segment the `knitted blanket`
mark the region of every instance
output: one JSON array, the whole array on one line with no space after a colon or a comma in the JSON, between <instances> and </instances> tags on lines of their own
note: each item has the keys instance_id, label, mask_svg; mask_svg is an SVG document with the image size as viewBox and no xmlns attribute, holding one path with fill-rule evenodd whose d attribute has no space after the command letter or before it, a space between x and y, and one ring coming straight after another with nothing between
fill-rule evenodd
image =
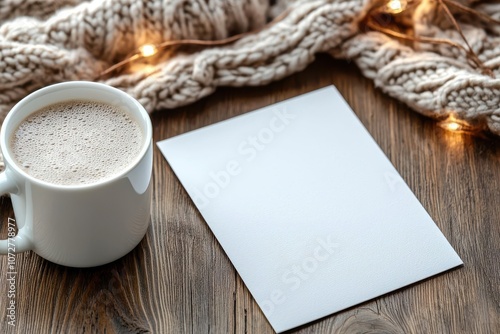
<instances>
[{"instance_id":1,"label":"knitted blanket","mask_svg":"<svg viewBox=\"0 0 500 334\"><path fill-rule=\"evenodd\" d=\"M381 3L375 0L314 0L310 1L216 0L2 0L0 4L0 115L1 119L15 103L32 91L53 83L71 80L95 80L120 88L136 98L148 111L173 108L191 103L212 93L218 86L238 86L263 85L302 70L314 60L315 54L323 52L355 62L365 76L371 79L381 90L425 115L439 119L451 113L471 124L480 125L500 136L500 79L496 79L500 71L500 27L485 23L484 19L463 15L456 15L463 32L478 59L492 71L487 75L472 65L465 51L448 44L404 43L380 32L370 31L360 24L372 7ZM263 28L259 31L245 36L234 43L207 48L162 50L162 55L147 65L135 64L105 77L99 76L105 69L125 58L146 43L157 44L165 41L186 39L217 40L236 34ZM443 38L465 45L459 33L436 9L436 1L423 0L411 11L415 35ZM500 5L493 2L461 2L486 15L500 20ZM286 8L289 15L273 25L263 26L271 19L282 13Z\"/></svg>"}]
</instances>

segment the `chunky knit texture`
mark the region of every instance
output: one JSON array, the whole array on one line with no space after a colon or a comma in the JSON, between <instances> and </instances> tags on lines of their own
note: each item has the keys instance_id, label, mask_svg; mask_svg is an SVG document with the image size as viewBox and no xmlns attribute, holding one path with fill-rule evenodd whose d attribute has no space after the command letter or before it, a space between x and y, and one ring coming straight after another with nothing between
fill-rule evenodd
<instances>
[{"instance_id":1,"label":"chunky knit texture","mask_svg":"<svg viewBox=\"0 0 500 334\"><path fill-rule=\"evenodd\" d=\"M469 65L464 52L450 46L421 44L409 47L380 33L360 28L359 23L374 4L373 0L288 0L274 1L254 0L2 0L0 4L0 117L4 117L13 104L34 90L53 83L71 80L97 80L119 88L137 98L149 111L172 108L191 103L211 93L219 86L238 86L263 85L304 69L319 52L328 52L335 57L353 60L367 77L373 80L380 89L424 115L437 118L453 113L471 123L484 125L495 134L500 135L500 80L482 73ZM143 44L182 39L214 40L263 27L269 19L287 9L291 10L285 19L231 45L169 53L147 66L136 64L131 69L109 78L98 79L98 75L106 68L124 58ZM485 28L479 20L470 16L457 15L466 36L481 60L498 76L500 72L500 27ZM454 28L435 12L435 3L424 0L414 12L415 31L420 35L445 38L463 43ZM475 9L500 19L500 4L474 2Z\"/></svg>"}]
</instances>

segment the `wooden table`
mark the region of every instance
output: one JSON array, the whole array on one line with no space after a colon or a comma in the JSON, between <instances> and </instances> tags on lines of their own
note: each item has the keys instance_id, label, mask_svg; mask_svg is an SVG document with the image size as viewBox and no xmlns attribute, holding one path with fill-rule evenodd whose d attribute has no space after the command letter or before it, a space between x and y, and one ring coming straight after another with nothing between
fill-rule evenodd
<instances>
[{"instance_id":1,"label":"wooden table","mask_svg":"<svg viewBox=\"0 0 500 334\"><path fill-rule=\"evenodd\" d=\"M451 133L436 126L435 122L418 115L373 87L372 82L364 78L353 64L321 56L306 71L267 86L252 88L223 88L204 100L184 108L152 114L155 142L191 130L207 125L331 84L336 86L428 211L464 262L464 266L330 316L292 331L298 333L500 333L500 146L498 140ZM67 268L47 262L31 252L17 255L16 328L6 325L7 304L6 257L0 260L0 333L254 333L273 333L272 329L208 227L160 153L155 146L152 221L146 237L130 254L112 264L90 269ZM6 236L7 219L14 216L9 198L1 198L2 238Z\"/></svg>"}]
</instances>

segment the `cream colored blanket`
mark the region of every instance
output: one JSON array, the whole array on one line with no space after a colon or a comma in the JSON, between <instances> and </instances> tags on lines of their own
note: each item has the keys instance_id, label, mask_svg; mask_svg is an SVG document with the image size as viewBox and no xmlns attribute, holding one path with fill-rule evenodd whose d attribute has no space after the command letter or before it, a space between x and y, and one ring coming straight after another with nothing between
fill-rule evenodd
<instances>
[{"instance_id":1,"label":"cream colored blanket","mask_svg":"<svg viewBox=\"0 0 500 334\"><path fill-rule=\"evenodd\" d=\"M2 118L15 103L32 91L53 83L70 80L90 80L101 81L124 90L136 98L150 111L186 105L209 95L219 86L240 86L263 85L302 70L313 61L317 53L326 52L335 57L353 60L367 77L372 79L377 87L421 113L438 119L452 113L472 124L480 124L500 136L500 79L496 79L500 73L500 28L468 15L458 14L457 18L471 46L485 66L491 69L493 75L486 75L470 64L463 50L442 44L422 44L410 47L387 35L361 28L360 22L376 2L368 0L329 1L325 0L300 1L226 0L1 0L0 5L0 114ZM163 55L148 64L133 63L107 77L98 77L106 68L124 59L144 44L183 39L215 40L260 28L287 8L289 13L284 19L230 45L191 50L161 50ZM435 2L423 0L412 12L415 31L418 35L445 38L464 44L455 28L438 15ZM475 2L471 4L462 2L485 14L500 20L500 5L493 2Z\"/></svg>"}]
</instances>

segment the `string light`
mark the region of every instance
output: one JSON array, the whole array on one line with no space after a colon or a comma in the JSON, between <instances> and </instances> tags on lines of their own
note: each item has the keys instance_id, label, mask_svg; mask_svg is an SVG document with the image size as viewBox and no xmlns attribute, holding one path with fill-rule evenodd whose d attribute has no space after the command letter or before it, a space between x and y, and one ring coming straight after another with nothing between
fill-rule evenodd
<instances>
[{"instance_id":1,"label":"string light","mask_svg":"<svg viewBox=\"0 0 500 334\"><path fill-rule=\"evenodd\" d=\"M387 4L386 5L386 11L389 13L396 14L400 13L406 9L407 5L407 1L405 0L389 0Z\"/></svg>"},{"instance_id":2,"label":"string light","mask_svg":"<svg viewBox=\"0 0 500 334\"><path fill-rule=\"evenodd\" d=\"M414 42L437 44L443 44L462 49L474 65L484 73L494 77L492 70L485 66L473 51L448 6L452 6L459 10L478 17L485 22L500 24L500 21L461 4L453 0L435 0L443 8L467 46L450 40L414 35L392 30L387 23L387 18L380 19L380 15L390 14L392 18L392 24L408 26L408 22L405 15L396 15L404 12L409 13L420 4L422 0L379 0L367 15L368 19L364 22L367 27L394 37ZM128 64L133 72L139 72L149 75L159 71L155 66L147 63L134 63L138 60L150 57L167 48L182 46L190 46L209 47L226 45L234 42L246 36L254 34L277 23L287 17L291 10L286 10L272 21L259 29L235 35L224 39L212 41L208 40L182 40L166 41L156 44L145 44L139 47L131 56L111 66L100 74L98 78L108 74ZM475 133L481 131L481 127L472 125L451 115L437 124L442 128L453 133Z\"/></svg>"},{"instance_id":3,"label":"string light","mask_svg":"<svg viewBox=\"0 0 500 334\"><path fill-rule=\"evenodd\" d=\"M255 34L278 23L288 16L292 9L289 8L279 15L273 20L267 24L255 30L242 33L218 40L194 40L190 39L182 40L165 41L157 44L145 44L141 46L129 57L119 62L114 64L99 74L96 79L100 78L128 64L130 64L138 60L150 57L167 48L183 46L197 46L201 47L220 46L226 45L234 42L244 37Z\"/></svg>"},{"instance_id":4,"label":"string light","mask_svg":"<svg viewBox=\"0 0 500 334\"><path fill-rule=\"evenodd\" d=\"M455 131L460 130L461 126L459 123L455 122L451 121L453 122L448 122L444 124L443 123L443 128L444 128L449 131Z\"/></svg>"},{"instance_id":5,"label":"string light","mask_svg":"<svg viewBox=\"0 0 500 334\"><path fill-rule=\"evenodd\" d=\"M495 75L491 68L483 63L471 46L455 17L454 12L448 7L452 7L456 10L476 17L482 22L500 25L500 20L471 8L461 4L455 0L435 0L431 1L413 0L379 0L378 5L373 7L369 12L365 21L367 27L374 30L396 38L412 42L447 45L462 50L470 63L474 67L482 73L495 79ZM457 31L463 43L460 43L450 39L441 38L417 35L411 32L413 28L413 22L411 16L412 9L422 6L429 6L434 3L437 4L435 9L443 11L446 17L451 21L452 25ZM408 15L401 15L402 12L409 13ZM389 19L385 16L380 15L390 15Z\"/></svg>"},{"instance_id":6,"label":"string light","mask_svg":"<svg viewBox=\"0 0 500 334\"><path fill-rule=\"evenodd\" d=\"M144 44L146 45L142 45L138 50L140 54L140 56L145 58L150 57L154 55L158 52L158 50L156 46L152 44Z\"/></svg>"},{"instance_id":7,"label":"string light","mask_svg":"<svg viewBox=\"0 0 500 334\"><path fill-rule=\"evenodd\" d=\"M464 121L457 118L452 114L450 114L447 118L442 121L440 121L437 125L444 129L451 132L460 133L469 132L473 132L474 128L471 125Z\"/></svg>"}]
</instances>

